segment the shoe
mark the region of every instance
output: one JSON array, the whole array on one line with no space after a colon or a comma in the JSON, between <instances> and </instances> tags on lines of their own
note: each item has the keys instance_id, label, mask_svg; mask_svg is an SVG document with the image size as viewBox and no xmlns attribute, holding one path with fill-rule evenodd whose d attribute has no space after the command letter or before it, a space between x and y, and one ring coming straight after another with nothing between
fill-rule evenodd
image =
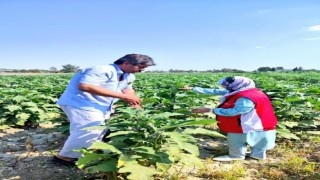
<instances>
[{"instance_id":1,"label":"shoe","mask_svg":"<svg viewBox=\"0 0 320 180\"><path fill-rule=\"evenodd\" d=\"M236 157L231 157L228 155L222 155L224 156L220 156L212 158L212 160L219 161L229 161L240 160L244 160L245 158L246 157L234 158Z\"/></svg>"},{"instance_id":2,"label":"shoe","mask_svg":"<svg viewBox=\"0 0 320 180\"><path fill-rule=\"evenodd\" d=\"M259 158L248 155L246 155L246 159L250 159L259 160L265 160L263 158Z\"/></svg>"},{"instance_id":3,"label":"shoe","mask_svg":"<svg viewBox=\"0 0 320 180\"><path fill-rule=\"evenodd\" d=\"M61 159L56 156L54 156L52 160L55 164L56 163L67 166L76 166L76 164L75 164L78 159L70 161L68 161Z\"/></svg>"},{"instance_id":4,"label":"shoe","mask_svg":"<svg viewBox=\"0 0 320 180\"><path fill-rule=\"evenodd\" d=\"M102 142L108 142L112 139L107 137L111 134L111 130L109 129L104 130L106 131L103 137L102 138Z\"/></svg>"}]
</instances>

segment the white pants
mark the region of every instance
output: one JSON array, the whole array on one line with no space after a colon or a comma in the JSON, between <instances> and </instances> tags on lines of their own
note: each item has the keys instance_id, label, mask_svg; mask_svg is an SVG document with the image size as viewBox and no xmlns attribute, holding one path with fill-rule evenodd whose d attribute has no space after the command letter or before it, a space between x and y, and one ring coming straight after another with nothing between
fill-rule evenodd
<instances>
[{"instance_id":1,"label":"white pants","mask_svg":"<svg viewBox=\"0 0 320 180\"><path fill-rule=\"evenodd\" d=\"M108 119L110 114L109 113L106 115L101 112L96 112L83 110L70 106L59 106L64 111L68 118L70 122L70 134L64 145L62 149L58 154L65 157L73 158L77 158L81 157L81 153L72 151L77 150L83 148L87 148L95 141L101 140L104 130L83 130L81 129L94 126L105 125L105 119Z\"/></svg>"},{"instance_id":2,"label":"white pants","mask_svg":"<svg viewBox=\"0 0 320 180\"><path fill-rule=\"evenodd\" d=\"M247 146L248 144L251 148L251 152L249 156L259 159L266 159L266 150L272 149L275 145L276 134L276 130L271 130L267 131L254 132L244 133L228 133L227 135L228 139L229 151L229 155L232 157L239 158L243 158L246 156Z\"/></svg>"}]
</instances>

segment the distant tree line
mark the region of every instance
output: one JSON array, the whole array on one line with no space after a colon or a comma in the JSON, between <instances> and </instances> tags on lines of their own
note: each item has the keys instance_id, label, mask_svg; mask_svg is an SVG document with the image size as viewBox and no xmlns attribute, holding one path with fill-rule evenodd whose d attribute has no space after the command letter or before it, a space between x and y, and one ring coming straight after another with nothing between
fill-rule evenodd
<instances>
[{"instance_id":1,"label":"distant tree line","mask_svg":"<svg viewBox=\"0 0 320 180\"><path fill-rule=\"evenodd\" d=\"M62 67L59 71L59 69L55 67L50 67L49 70L33 69L26 70L24 69L1 69L0 67L0 72L4 72L25 73L74 73L80 70L79 66L68 64L64 65L62 65ZM185 72L183 73L200 72L209 72L216 73L223 72L234 73L249 72L247 71L246 71L235 69L224 68L219 70L217 69L203 71L191 70L187 70L171 69L168 71L159 70L147 71L145 72L162 73L167 72L174 73L178 73ZM320 71L320 70L313 69L305 70L301 67L296 67L293 69L285 69L282 67L260 67L256 70L252 72L290 72L315 71Z\"/></svg>"},{"instance_id":2,"label":"distant tree line","mask_svg":"<svg viewBox=\"0 0 320 180\"><path fill-rule=\"evenodd\" d=\"M22 69L1 69L0 67L0 72L5 72L22 73L74 73L80 70L79 66L72 65L70 64L65 64L67 65L62 65L62 69L59 70L55 67L50 67L49 70L35 69L28 69L30 70Z\"/></svg>"},{"instance_id":3,"label":"distant tree line","mask_svg":"<svg viewBox=\"0 0 320 180\"><path fill-rule=\"evenodd\" d=\"M268 72L272 71L281 72L299 72L314 71L320 71L320 70L314 69L303 69L303 67L296 67L292 69L285 69L282 67L262 67L258 68L255 72Z\"/></svg>"},{"instance_id":4,"label":"distant tree line","mask_svg":"<svg viewBox=\"0 0 320 180\"><path fill-rule=\"evenodd\" d=\"M213 69L213 70L200 71L194 70L181 70L175 69L171 69L167 72L173 73L186 72L211 72L215 73L220 72L244 72L246 71L234 69L224 68L220 70Z\"/></svg>"},{"instance_id":5,"label":"distant tree line","mask_svg":"<svg viewBox=\"0 0 320 180\"><path fill-rule=\"evenodd\" d=\"M258 72L262 72L275 71L284 71L284 68L282 67L261 67L257 69Z\"/></svg>"}]
</instances>

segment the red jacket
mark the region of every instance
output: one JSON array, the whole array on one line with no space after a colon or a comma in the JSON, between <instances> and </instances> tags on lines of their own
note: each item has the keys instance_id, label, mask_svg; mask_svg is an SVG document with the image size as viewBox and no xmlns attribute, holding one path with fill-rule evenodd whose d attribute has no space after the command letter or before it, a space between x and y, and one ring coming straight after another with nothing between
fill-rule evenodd
<instances>
[{"instance_id":1,"label":"red jacket","mask_svg":"<svg viewBox=\"0 0 320 180\"><path fill-rule=\"evenodd\" d=\"M217 115L218 125L222 132L241 133L246 133L254 131L263 131L272 130L276 129L277 121L272 105L267 95L260 90L256 88L253 89L246 90L227 96L226 97L226 101L219 105L219 108L233 108L235 104L236 100L242 97L248 98L255 103L254 109L247 113L241 115L231 116L225 116Z\"/></svg>"}]
</instances>

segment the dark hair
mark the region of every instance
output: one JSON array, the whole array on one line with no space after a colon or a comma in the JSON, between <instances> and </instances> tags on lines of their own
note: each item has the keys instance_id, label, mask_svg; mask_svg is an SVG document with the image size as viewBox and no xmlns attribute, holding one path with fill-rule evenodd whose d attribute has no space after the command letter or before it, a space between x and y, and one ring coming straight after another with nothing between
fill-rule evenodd
<instances>
[{"instance_id":1,"label":"dark hair","mask_svg":"<svg viewBox=\"0 0 320 180\"><path fill-rule=\"evenodd\" d=\"M226 76L225 81L229 83L227 84L230 84L234 82L235 81L235 77L227 77Z\"/></svg>"},{"instance_id":2,"label":"dark hair","mask_svg":"<svg viewBox=\"0 0 320 180\"><path fill-rule=\"evenodd\" d=\"M135 66L136 65L144 65L151 66L155 65L155 64L152 58L148 56L139 54L128 54L126 55L115 61L114 60L114 64L115 64L119 65L124 63L125 62L129 62L130 64Z\"/></svg>"}]
</instances>

